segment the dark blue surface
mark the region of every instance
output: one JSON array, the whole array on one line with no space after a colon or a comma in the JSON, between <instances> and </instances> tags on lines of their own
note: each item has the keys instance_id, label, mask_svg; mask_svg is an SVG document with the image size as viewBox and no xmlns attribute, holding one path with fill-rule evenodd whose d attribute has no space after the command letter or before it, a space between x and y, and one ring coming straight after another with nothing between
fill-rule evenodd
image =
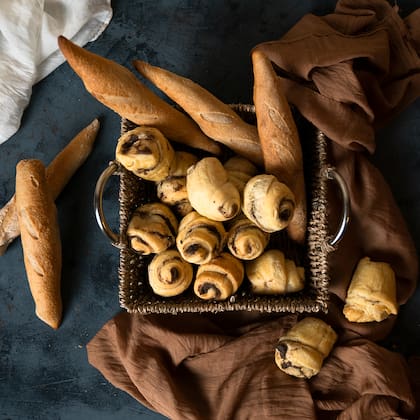
<instances>
[{"instance_id":1,"label":"dark blue surface","mask_svg":"<svg viewBox=\"0 0 420 420\"><path fill-rule=\"evenodd\" d=\"M117 249L113 248L97 227L92 206L93 192L97 178L114 155L114 150L120 127L120 118L90 96L66 63L34 87L30 105L24 115L21 128L15 136L0 147L0 206L14 194L15 165L22 158L38 158L47 164L75 134L99 115L102 125L94 151L57 200L63 247L63 277L64 319L59 331L53 331L36 318L25 274L20 240L15 241L4 256L0 257L0 419L156 419L162 417L146 409L126 394L114 388L88 363L85 346L104 323L119 311L117 267L119 258ZM131 68L131 61L137 57L191 78L205 87L227 103L249 103L252 95L252 74L249 56L250 49L260 42L278 38L306 13L324 14L333 10L336 1L180 1L157 1L113 0L114 17L102 36L86 48ZM420 225L417 218L420 213L420 104L419 99L379 134L376 160L390 184L401 207L417 245L420 250ZM420 295L419 290L403 309L398 325L390 340L391 345L407 354L419 354L420 330ZM115 179L106 190L105 209L111 227L118 226L117 183ZM404 15L420 6L420 1L398 1Z\"/></svg>"}]
</instances>

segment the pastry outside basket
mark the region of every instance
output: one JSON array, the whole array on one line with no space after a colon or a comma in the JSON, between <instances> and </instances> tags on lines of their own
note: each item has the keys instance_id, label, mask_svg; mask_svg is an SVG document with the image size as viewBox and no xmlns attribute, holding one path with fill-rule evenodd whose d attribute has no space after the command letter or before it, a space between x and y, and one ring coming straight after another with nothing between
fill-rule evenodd
<instances>
[{"instance_id":1,"label":"pastry outside basket","mask_svg":"<svg viewBox=\"0 0 420 420\"><path fill-rule=\"evenodd\" d=\"M286 229L274 235L273 243L275 247L282 250L286 257L305 267L305 288L300 292L283 295L254 295L246 278L237 292L225 301L209 301L201 299L195 295L191 287L181 295L169 298L155 295L149 285L147 268L152 256L144 256L132 250L126 237L126 232L132 213L138 206L156 199L154 184L140 179L117 162L113 160L102 173L97 182L94 200L95 213L98 225L114 246L120 248L119 275L119 301L121 307L132 313L137 312L143 314L157 313L216 312L241 310L267 312L327 312L329 293L328 254L332 252L344 233L349 219L349 199L346 186L342 178L327 162L327 139L325 135L297 114L296 121L299 132L303 151L308 209L307 236L305 245L297 245L288 238ZM119 234L115 234L106 222L102 205L102 199L105 186L111 175L119 175ZM337 232L332 237L328 229L328 214L327 191L330 178L337 182L343 203L343 209ZM253 105L230 105L247 123L255 123L255 109ZM122 118L121 125L121 135L137 126L131 122Z\"/></svg>"}]
</instances>

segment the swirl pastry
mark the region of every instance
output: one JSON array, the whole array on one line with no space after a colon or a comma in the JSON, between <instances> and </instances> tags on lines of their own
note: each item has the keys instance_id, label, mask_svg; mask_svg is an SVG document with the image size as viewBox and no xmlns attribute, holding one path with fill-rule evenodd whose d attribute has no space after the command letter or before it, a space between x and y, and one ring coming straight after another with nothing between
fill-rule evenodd
<instances>
[{"instance_id":1,"label":"swirl pastry","mask_svg":"<svg viewBox=\"0 0 420 420\"><path fill-rule=\"evenodd\" d=\"M199 266L194 283L194 291L197 296L206 300L224 300L233 295L238 289L242 283L244 276L244 270L242 262L230 254L228 253L222 253L221 255L215 258L208 263Z\"/></svg>"},{"instance_id":2,"label":"swirl pastry","mask_svg":"<svg viewBox=\"0 0 420 420\"><path fill-rule=\"evenodd\" d=\"M264 251L270 239L270 234L262 230L245 216L234 218L227 234L227 245L231 253L236 257L243 260L252 260L260 256Z\"/></svg>"},{"instance_id":3,"label":"swirl pastry","mask_svg":"<svg viewBox=\"0 0 420 420\"><path fill-rule=\"evenodd\" d=\"M343 310L345 317L352 322L370 322L375 321L379 322L385 319L391 314L397 315L398 311L398 306L396 298L396 281L394 272L389 264L382 262L377 262L371 261L369 257L364 257L359 261L349 286Z\"/></svg>"},{"instance_id":4,"label":"swirl pastry","mask_svg":"<svg viewBox=\"0 0 420 420\"><path fill-rule=\"evenodd\" d=\"M289 375L301 378L310 378L319 373L324 360L330 353L338 336L333 329L323 321L317 318L311 317L306 317L293 326L285 335L280 338L275 351L275 362L280 369Z\"/></svg>"},{"instance_id":5,"label":"swirl pastry","mask_svg":"<svg viewBox=\"0 0 420 420\"><path fill-rule=\"evenodd\" d=\"M168 177L157 184L157 196L162 202L168 205L181 217L192 211L192 207L189 201L186 185L186 176L188 168L197 162L197 157L190 153L182 151L175 151L175 161L170 170Z\"/></svg>"},{"instance_id":6,"label":"swirl pastry","mask_svg":"<svg viewBox=\"0 0 420 420\"><path fill-rule=\"evenodd\" d=\"M194 210L181 219L179 226L178 234L176 238L176 245L182 257L188 262L196 264L203 264L208 262L220 254L225 244L226 234L225 228L221 222L211 220L201 215Z\"/></svg>"},{"instance_id":7,"label":"swirl pastry","mask_svg":"<svg viewBox=\"0 0 420 420\"><path fill-rule=\"evenodd\" d=\"M170 297L178 295L184 292L191 284L193 276L193 272L192 265L184 260L182 258L178 251L174 249L170 249L155 255L149 265L148 268L149 283L154 293L160 296L166 297Z\"/></svg>"},{"instance_id":8,"label":"swirl pastry","mask_svg":"<svg viewBox=\"0 0 420 420\"><path fill-rule=\"evenodd\" d=\"M274 175L262 174L254 177L249 180L246 185L243 194L243 211L247 217L263 230L270 233L284 229L288 224L292 218L295 207L294 195L290 189L284 184L278 181Z\"/></svg>"},{"instance_id":9,"label":"swirl pastry","mask_svg":"<svg viewBox=\"0 0 420 420\"><path fill-rule=\"evenodd\" d=\"M254 176L257 175L258 171L257 167L251 162L247 159L239 155L235 155L226 161L224 165L225 170L228 172L228 177L229 181L233 183L241 194L243 191L248 180Z\"/></svg>"},{"instance_id":10,"label":"swirl pastry","mask_svg":"<svg viewBox=\"0 0 420 420\"><path fill-rule=\"evenodd\" d=\"M227 172L220 161L216 158L212 157L208 157L202 159L188 169L186 181L189 201L194 209L202 215L217 221L225 221L234 218L240 210L240 195L238 189L229 181Z\"/></svg>"},{"instance_id":11,"label":"swirl pastry","mask_svg":"<svg viewBox=\"0 0 420 420\"><path fill-rule=\"evenodd\" d=\"M175 157L175 152L166 137L157 129L152 127L142 126L129 131L125 133L119 138L116 149L116 159L127 169L143 179L153 181L161 181L168 176Z\"/></svg>"},{"instance_id":12,"label":"swirl pastry","mask_svg":"<svg viewBox=\"0 0 420 420\"><path fill-rule=\"evenodd\" d=\"M271 249L266 251L260 256L254 260L246 262L246 270L247 276L252 286L253 293L258 294L283 294L295 292L302 290L304 286L304 271L303 267L296 267L294 261L285 258L283 252L277 249Z\"/></svg>"},{"instance_id":13,"label":"swirl pastry","mask_svg":"<svg viewBox=\"0 0 420 420\"><path fill-rule=\"evenodd\" d=\"M178 226L178 222L175 216L167 206L161 203L147 203L137 208L134 212L129 223L127 230L127 235L130 244L133 249L138 252L145 255L161 252L173 246L175 242Z\"/></svg>"}]
</instances>

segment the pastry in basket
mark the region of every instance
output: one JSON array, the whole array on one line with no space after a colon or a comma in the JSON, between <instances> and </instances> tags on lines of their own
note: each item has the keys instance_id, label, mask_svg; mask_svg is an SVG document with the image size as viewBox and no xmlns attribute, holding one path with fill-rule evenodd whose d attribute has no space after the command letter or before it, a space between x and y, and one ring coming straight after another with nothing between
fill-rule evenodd
<instances>
[{"instance_id":1,"label":"pastry in basket","mask_svg":"<svg viewBox=\"0 0 420 420\"><path fill-rule=\"evenodd\" d=\"M337 339L337 335L333 329L326 323L320 319L312 317L306 317L293 326L285 335L280 338L275 351L275 362L279 368L287 374L295 377L308 379L319 373L324 360L330 353Z\"/></svg>"},{"instance_id":2,"label":"pastry in basket","mask_svg":"<svg viewBox=\"0 0 420 420\"><path fill-rule=\"evenodd\" d=\"M127 230L127 237L132 248L140 254L147 255L161 252L174 246L178 227L178 222L175 216L168 206L162 203L149 203L142 205L135 210L130 220Z\"/></svg>"},{"instance_id":3,"label":"pastry in basket","mask_svg":"<svg viewBox=\"0 0 420 420\"><path fill-rule=\"evenodd\" d=\"M226 232L222 222L214 221L201 215L194 210L181 219L179 226L178 234L176 238L176 246L183 258L190 263L199 264L203 264L208 262L217 256L221 253L225 244Z\"/></svg>"},{"instance_id":4,"label":"pastry in basket","mask_svg":"<svg viewBox=\"0 0 420 420\"><path fill-rule=\"evenodd\" d=\"M127 169L143 179L156 182L161 181L169 175L170 169L173 164L175 157L175 152L167 139L157 128L142 126L129 131L121 135L118 141L116 149L116 159Z\"/></svg>"},{"instance_id":5,"label":"pastry in basket","mask_svg":"<svg viewBox=\"0 0 420 420\"><path fill-rule=\"evenodd\" d=\"M243 199L242 210L247 217L263 230L270 233L284 229L289 223L293 215L295 207L295 200L292 191L283 183L279 182L275 176L267 174L260 174L250 179L246 185L243 194Z\"/></svg>"},{"instance_id":6,"label":"pastry in basket","mask_svg":"<svg viewBox=\"0 0 420 420\"><path fill-rule=\"evenodd\" d=\"M242 260L252 260L260 256L266 248L269 242L270 234L261 230L259 227L242 214L234 219L229 226L229 229L227 235L227 245L232 255Z\"/></svg>"},{"instance_id":7,"label":"pastry in basket","mask_svg":"<svg viewBox=\"0 0 420 420\"><path fill-rule=\"evenodd\" d=\"M146 125L156 127L169 139L186 145L204 150L217 155L221 152L220 145L206 136L192 119L176 109L147 88L133 73L123 66L111 60L93 53L75 44L61 35L58 39L58 46L71 67L81 79L87 91L103 104L117 113L122 117L127 119L138 125Z\"/></svg>"},{"instance_id":8,"label":"pastry in basket","mask_svg":"<svg viewBox=\"0 0 420 420\"><path fill-rule=\"evenodd\" d=\"M229 147L229 149L247 158L258 165L262 165L261 149L256 127L243 121L231 107L221 101L208 91L196 83L189 79L136 59L133 63L135 68L161 90L195 120L205 134L209 137Z\"/></svg>"},{"instance_id":9,"label":"pastry in basket","mask_svg":"<svg viewBox=\"0 0 420 420\"><path fill-rule=\"evenodd\" d=\"M188 168L197 162L198 158L194 155L188 152L182 151L175 151L175 158L174 163L171 167L168 176L162 181L157 184L157 195L160 200L171 207L177 215L183 217L193 209L189 201L186 185L186 176Z\"/></svg>"},{"instance_id":10,"label":"pastry in basket","mask_svg":"<svg viewBox=\"0 0 420 420\"><path fill-rule=\"evenodd\" d=\"M149 283L154 293L160 296L167 297L177 296L187 290L192 282L193 276L193 270L192 265L184 260L176 249L169 249L154 256L148 267L148 275Z\"/></svg>"},{"instance_id":11,"label":"pastry in basket","mask_svg":"<svg viewBox=\"0 0 420 420\"><path fill-rule=\"evenodd\" d=\"M241 156L237 155L227 160L224 164L224 167L228 174L229 181L234 184L240 193L242 194L246 184L251 177L257 175L258 171L257 167L251 162L247 159Z\"/></svg>"},{"instance_id":12,"label":"pastry in basket","mask_svg":"<svg viewBox=\"0 0 420 420\"><path fill-rule=\"evenodd\" d=\"M186 180L188 198L193 208L202 215L217 221L225 221L234 218L239 212L241 208L241 201L239 192L232 182L229 181L228 174L219 159L212 157L207 157L200 160L188 169Z\"/></svg>"},{"instance_id":13,"label":"pastry in basket","mask_svg":"<svg viewBox=\"0 0 420 420\"><path fill-rule=\"evenodd\" d=\"M297 267L294 261L289 259L285 258L283 252L277 249L268 249L261 256L251 261L246 261L246 273L252 287L252 292L256 294L285 294L299 291L304 288L304 271L303 267Z\"/></svg>"},{"instance_id":14,"label":"pastry in basket","mask_svg":"<svg viewBox=\"0 0 420 420\"><path fill-rule=\"evenodd\" d=\"M229 253L224 252L206 264L199 266L194 283L194 291L196 295L202 299L209 300L225 300L234 294L243 282L244 274L244 270L243 263Z\"/></svg>"},{"instance_id":15,"label":"pastry in basket","mask_svg":"<svg viewBox=\"0 0 420 420\"><path fill-rule=\"evenodd\" d=\"M270 174L274 175L291 189L294 194L296 204L294 213L287 228L290 238L300 243L304 242L306 230L306 199L302 149L296 125L290 108L281 86L281 81L274 71L271 61L260 51L254 50L252 54L252 60L254 76L254 87L253 96L257 121L257 126L263 155L265 171Z\"/></svg>"},{"instance_id":16,"label":"pastry in basket","mask_svg":"<svg viewBox=\"0 0 420 420\"><path fill-rule=\"evenodd\" d=\"M369 257L364 257L359 262L354 273L348 289L343 312L346 318L352 322L370 322L375 321L379 322L385 319L391 314L397 315L398 311L398 306L396 298L396 280L394 271L388 263L372 261Z\"/></svg>"}]
</instances>

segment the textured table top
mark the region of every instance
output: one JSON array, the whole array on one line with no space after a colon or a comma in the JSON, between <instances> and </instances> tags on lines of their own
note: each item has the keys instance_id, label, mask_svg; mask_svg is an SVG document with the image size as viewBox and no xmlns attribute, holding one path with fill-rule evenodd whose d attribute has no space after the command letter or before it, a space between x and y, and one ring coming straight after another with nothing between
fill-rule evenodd
<instances>
[{"instance_id":1,"label":"textured table top","mask_svg":"<svg viewBox=\"0 0 420 420\"><path fill-rule=\"evenodd\" d=\"M58 331L53 331L36 317L25 273L20 239L15 241L4 256L0 257L0 419L117 419L162 418L109 384L96 369L89 365L85 346L100 328L120 310L118 299L118 251L100 231L95 220L92 203L95 184L101 172L113 158L120 127L120 118L88 94L71 68L65 63L34 87L30 106L26 109L19 132L0 147L0 206L14 194L15 163L24 158L38 158L47 164L73 136L96 117L100 117L101 127L93 153L67 186L57 201L63 248L63 272L62 277L64 320ZM324 14L334 10L335 1L245 1L119 0L113 2L114 16L110 24L98 40L86 46L89 50L109 58L132 69L131 60L140 58L193 79L227 103L249 103L252 96L252 74L249 52L255 44L280 37L306 13ZM375 160L387 179L403 212L416 243L420 250L420 183L420 101L417 100L378 135L378 148ZM387 342L390 347L406 354L420 354L420 290L402 308L397 326ZM109 225L118 227L117 179L108 184L104 204ZM420 1L400 0L399 5L404 15L420 6Z\"/></svg>"}]
</instances>

